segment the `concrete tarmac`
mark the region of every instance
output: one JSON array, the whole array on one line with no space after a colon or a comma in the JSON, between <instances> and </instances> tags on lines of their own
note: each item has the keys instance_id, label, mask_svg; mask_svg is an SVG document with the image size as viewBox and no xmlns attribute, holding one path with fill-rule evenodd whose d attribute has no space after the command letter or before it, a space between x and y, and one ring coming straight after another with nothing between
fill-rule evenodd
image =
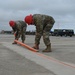
<instances>
[{"instance_id":1,"label":"concrete tarmac","mask_svg":"<svg viewBox=\"0 0 75 75\"><path fill-rule=\"evenodd\" d=\"M42 50L45 49L45 46L43 42L42 37L41 39L39 52L33 52L19 45L12 45L13 39L14 41L14 37L15 36L11 35L0 34L0 75L75 75L75 43L74 39L75 41L75 36L71 37L62 37L50 36L51 43L52 47L52 52L47 53L43 53ZM26 39L25 44L26 44L32 47L34 44L35 36L30 35L26 35ZM21 41L21 39L18 40Z\"/></svg>"}]
</instances>

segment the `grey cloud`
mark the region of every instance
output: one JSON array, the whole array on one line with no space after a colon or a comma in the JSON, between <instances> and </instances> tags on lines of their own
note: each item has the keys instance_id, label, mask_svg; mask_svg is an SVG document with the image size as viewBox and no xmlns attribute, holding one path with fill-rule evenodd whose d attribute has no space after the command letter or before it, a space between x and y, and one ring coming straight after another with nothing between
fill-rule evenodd
<instances>
[{"instance_id":1,"label":"grey cloud","mask_svg":"<svg viewBox=\"0 0 75 75\"><path fill-rule=\"evenodd\" d=\"M11 10L9 11L15 10L13 11L25 10L32 9L31 4L31 2L27 0L5 0L5 3L4 1L0 2L1 7L5 10Z\"/></svg>"},{"instance_id":2,"label":"grey cloud","mask_svg":"<svg viewBox=\"0 0 75 75\"><path fill-rule=\"evenodd\" d=\"M75 0L1 0L3 1L0 0L0 28L4 28L2 27L3 25L5 29L6 28L8 27L6 27L7 25L10 30L10 27L8 25L9 20L13 20L11 19L16 20L20 20L18 19L23 20L26 15L31 14L39 13L43 14L47 14L53 16L55 18L56 22L54 26L55 27L57 27L59 21L61 25L62 24L66 24L70 23L68 24L72 23L74 27L75 17ZM28 28L30 29L29 26Z\"/></svg>"}]
</instances>

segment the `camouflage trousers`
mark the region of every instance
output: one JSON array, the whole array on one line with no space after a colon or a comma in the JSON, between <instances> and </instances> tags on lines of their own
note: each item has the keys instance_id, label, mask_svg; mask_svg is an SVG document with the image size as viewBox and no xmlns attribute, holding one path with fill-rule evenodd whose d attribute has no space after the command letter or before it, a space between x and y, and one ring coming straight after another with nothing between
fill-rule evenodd
<instances>
[{"instance_id":1,"label":"camouflage trousers","mask_svg":"<svg viewBox=\"0 0 75 75\"><path fill-rule=\"evenodd\" d=\"M40 33L36 32L35 40L35 44L39 45L40 44L40 40L41 36L43 36L43 40L46 46L50 44L49 34L51 29L53 26L53 24L48 24L44 27L43 31L39 32Z\"/></svg>"}]
</instances>

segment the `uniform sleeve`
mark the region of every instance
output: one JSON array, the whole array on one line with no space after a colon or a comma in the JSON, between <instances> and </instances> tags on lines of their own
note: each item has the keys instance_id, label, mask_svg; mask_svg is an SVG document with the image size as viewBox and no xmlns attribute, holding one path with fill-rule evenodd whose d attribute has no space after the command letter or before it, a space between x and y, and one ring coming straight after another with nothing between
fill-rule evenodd
<instances>
[{"instance_id":1,"label":"uniform sleeve","mask_svg":"<svg viewBox=\"0 0 75 75\"><path fill-rule=\"evenodd\" d=\"M36 22L36 31L37 33L41 33L43 30L43 24L41 19L37 19Z\"/></svg>"},{"instance_id":2,"label":"uniform sleeve","mask_svg":"<svg viewBox=\"0 0 75 75\"><path fill-rule=\"evenodd\" d=\"M16 27L19 34L21 33L21 24L18 22L16 22Z\"/></svg>"},{"instance_id":3,"label":"uniform sleeve","mask_svg":"<svg viewBox=\"0 0 75 75\"><path fill-rule=\"evenodd\" d=\"M16 28L13 28L12 26L13 32L16 32Z\"/></svg>"}]
</instances>

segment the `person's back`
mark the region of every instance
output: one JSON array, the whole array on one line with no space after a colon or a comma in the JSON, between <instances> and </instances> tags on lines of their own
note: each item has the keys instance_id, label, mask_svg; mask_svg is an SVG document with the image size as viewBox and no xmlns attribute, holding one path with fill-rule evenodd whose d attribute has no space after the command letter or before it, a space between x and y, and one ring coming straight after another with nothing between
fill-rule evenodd
<instances>
[{"instance_id":1,"label":"person's back","mask_svg":"<svg viewBox=\"0 0 75 75\"><path fill-rule=\"evenodd\" d=\"M17 25L15 25L18 30L22 29L23 27L27 27L27 24L23 21L15 21L15 24Z\"/></svg>"},{"instance_id":2,"label":"person's back","mask_svg":"<svg viewBox=\"0 0 75 75\"><path fill-rule=\"evenodd\" d=\"M35 14L33 15L34 23L36 26L37 22L39 22L43 25L46 25L46 23L51 22L49 23L54 24L55 23L55 19L54 21L53 17L46 15L39 14Z\"/></svg>"}]
</instances>

